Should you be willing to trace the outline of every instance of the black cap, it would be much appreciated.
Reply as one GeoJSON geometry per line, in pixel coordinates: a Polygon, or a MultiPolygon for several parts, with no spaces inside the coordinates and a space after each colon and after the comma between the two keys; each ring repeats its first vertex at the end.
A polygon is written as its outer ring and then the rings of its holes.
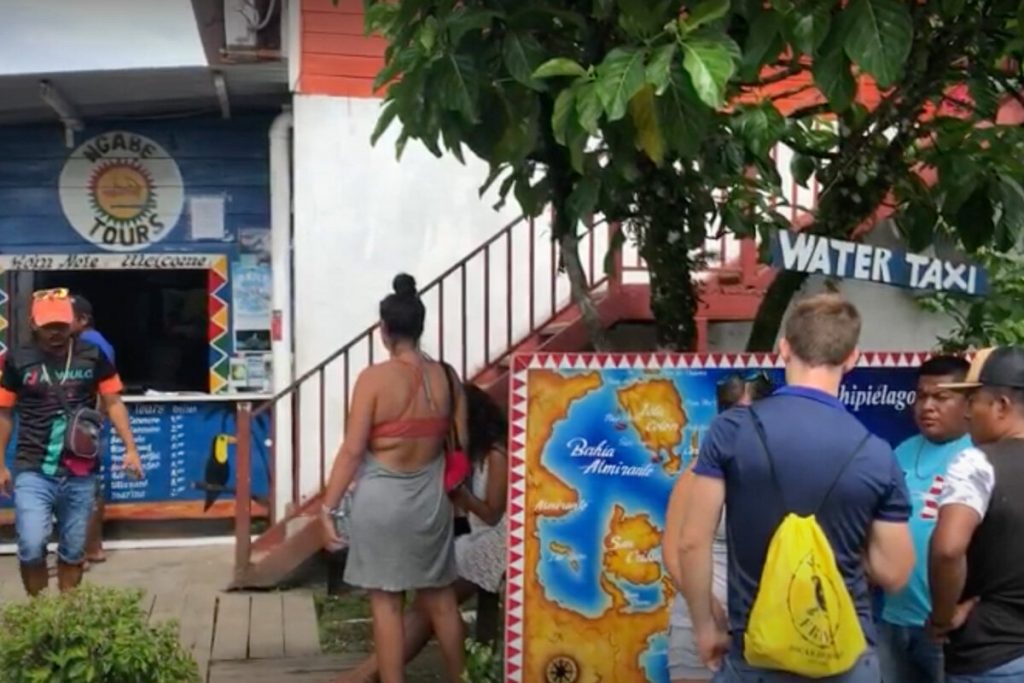
{"type": "Polygon", "coordinates": [[[976,352],[967,375],[962,382],[940,384],[940,388],[955,389],[972,389],[985,386],[1024,389],[1024,348],[1018,346],[989,347],[976,352]]]}
{"type": "Polygon", "coordinates": [[[93,319],[93,308],[90,302],[81,295],[76,294],[73,297],[72,301],[74,313],[76,318],[80,318],[84,317],[89,319],[93,319]]]}

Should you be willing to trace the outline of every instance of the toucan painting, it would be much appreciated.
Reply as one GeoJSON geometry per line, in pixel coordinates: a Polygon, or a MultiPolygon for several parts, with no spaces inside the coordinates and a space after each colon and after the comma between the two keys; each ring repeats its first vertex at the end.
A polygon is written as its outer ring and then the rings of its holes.
{"type": "Polygon", "coordinates": [[[226,485],[230,477],[229,446],[236,443],[236,438],[227,433],[228,414],[226,411],[222,419],[221,433],[216,434],[211,442],[209,455],[205,465],[204,480],[205,499],[204,512],[209,510],[222,492],[226,490],[226,485]]]}

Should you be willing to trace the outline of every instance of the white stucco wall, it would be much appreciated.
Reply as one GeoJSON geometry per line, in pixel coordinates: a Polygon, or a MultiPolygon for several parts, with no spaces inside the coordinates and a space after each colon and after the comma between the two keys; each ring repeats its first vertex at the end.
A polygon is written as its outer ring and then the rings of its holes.
{"type": "MultiPolygon", "coordinates": [[[[395,157],[396,126],[372,148],[369,141],[380,111],[379,100],[297,95],[294,99],[294,328],[296,373],[303,373],[376,322],[379,299],[389,293],[393,276],[402,270],[415,276],[422,288],[520,216],[514,199],[501,212],[493,209],[497,196],[493,191],[481,198],[477,190],[487,174],[487,165],[468,154],[465,167],[451,157],[437,159],[416,142],[409,142],[400,164],[395,157]]],[[[527,333],[529,228],[525,222],[512,231],[512,243],[500,239],[490,249],[487,265],[482,252],[466,265],[467,375],[482,365],[484,318],[489,321],[491,357],[506,348],[509,288],[508,265],[511,249],[513,338],[527,333]],[[485,267],[489,284],[489,311],[484,311],[485,267]]],[[[436,289],[424,299],[429,313],[422,345],[434,357],[441,355],[438,345],[443,297],[444,357],[461,371],[463,307],[460,272],[445,281],[443,294],[436,289]]],[[[319,380],[308,382],[301,396],[302,491],[317,491],[320,467],[319,380]]],[[[328,467],[337,448],[344,405],[345,364],[339,360],[325,370],[324,392],[326,399],[324,440],[328,467]]],[[[536,322],[543,322],[550,314],[552,262],[549,224],[543,219],[534,222],[536,322]]],[[[349,385],[368,360],[366,344],[355,348],[349,358],[349,385]]],[[[569,289],[561,282],[555,286],[555,299],[566,302],[569,289]]],[[[385,350],[375,344],[375,360],[381,360],[385,350]]]]}

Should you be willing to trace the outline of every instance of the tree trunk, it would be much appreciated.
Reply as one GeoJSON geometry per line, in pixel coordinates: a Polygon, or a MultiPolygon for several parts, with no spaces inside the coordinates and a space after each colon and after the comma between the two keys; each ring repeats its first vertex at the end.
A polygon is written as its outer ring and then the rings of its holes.
{"type": "Polygon", "coordinates": [[[606,330],[602,322],[598,311],[591,294],[588,279],[579,257],[578,246],[578,237],[574,229],[562,231],[558,241],[560,249],[561,259],[570,283],[572,300],[580,310],[581,316],[589,334],[592,345],[596,351],[607,351],[611,350],[606,330]]]}
{"type": "Polygon", "coordinates": [[[685,237],[681,236],[682,229],[677,220],[670,225],[655,225],[654,220],[644,235],[640,251],[648,267],[650,279],[650,304],[655,323],[658,344],[661,349],[680,352],[693,350],[696,339],[696,325],[695,318],[698,302],[697,292],[692,279],[690,258],[685,237]],[[670,236],[674,231],[676,235],[675,241],[670,236]]]}
{"type": "Polygon", "coordinates": [[[758,309],[747,345],[747,352],[769,352],[774,350],[776,340],[789,304],[793,297],[800,289],[808,277],[806,273],[790,271],[780,271],[768,288],[758,309]]]}

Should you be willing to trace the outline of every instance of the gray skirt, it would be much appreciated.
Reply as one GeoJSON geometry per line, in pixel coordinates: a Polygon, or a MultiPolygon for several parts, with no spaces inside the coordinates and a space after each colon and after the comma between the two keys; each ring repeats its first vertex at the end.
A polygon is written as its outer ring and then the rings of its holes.
{"type": "Polygon", "coordinates": [[[385,467],[371,453],[365,457],[362,473],[356,485],[349,514],[349,547],[344,579],[349,585],[371,590],[398,592],[420,588],[433,588],[451,585],[457,577],[454,548],[453,507],[443,487],[444,455],[440,456],[417,472],[398,472],[385,467]]]}

